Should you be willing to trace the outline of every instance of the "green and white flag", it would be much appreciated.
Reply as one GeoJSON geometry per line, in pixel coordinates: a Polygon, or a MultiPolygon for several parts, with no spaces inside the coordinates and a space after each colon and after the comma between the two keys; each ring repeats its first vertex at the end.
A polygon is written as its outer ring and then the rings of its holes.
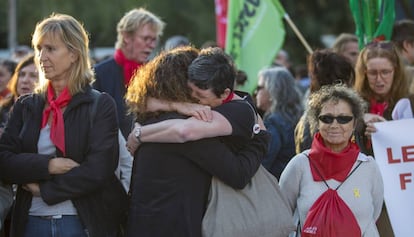
{"type": "Polygon", "coordinates": [[[282,46],[285,38],[285,31],[283,22],[283,18],[285,11],[278,0],[230,0],[228,9],[226,41],[225,51],[233,58],[238,69],[245,71],[249,79],[242,88],[237,88],[253,94],[257,84],[257,74],[262,68],[270,66],[275,56],[282,46]]]}

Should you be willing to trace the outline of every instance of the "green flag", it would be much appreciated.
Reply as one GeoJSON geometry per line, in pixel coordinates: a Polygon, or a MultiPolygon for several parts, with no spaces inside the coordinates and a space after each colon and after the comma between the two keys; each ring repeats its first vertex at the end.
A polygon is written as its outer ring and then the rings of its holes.
{"type": "Polygon", "coordinates": [[[283,44],[285,35],[285,31],[283,23],[283,17],[285,12],[278,0],[230,0],[228,10],[227,24],[226,43],[225,51],[231,55],[238,69],[245,71],[248,77],[247,81],[243,87],[238,89],[253,93],[257,85],[257,75],[260,69],[271,65],[272,61],[283,44]]]}
{"type": "Polygon", "coordinates": [[[351,11],[355,22],[356,30],[356,34],[359,40],[359,49],[363,48],[366,44],[373,41],[390,40],[393,26],[395,18],[395,0],[349,0],[351,11]]]}

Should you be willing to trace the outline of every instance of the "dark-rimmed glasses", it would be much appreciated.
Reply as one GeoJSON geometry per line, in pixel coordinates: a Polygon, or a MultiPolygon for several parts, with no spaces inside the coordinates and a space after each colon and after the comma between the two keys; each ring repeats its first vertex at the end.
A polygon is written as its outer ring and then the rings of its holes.
{"type": "Polygon", "coordinates": [[[318,118],[320,121],[326,124],[332,124],[335,119],[339,124],[346,124],[353,120],[354,117],[353,116],[349,116],[343,115],[338,116],[324,115],[320,115],[318,118]]]}
{"type": "Polygon", "coordinates": [[[366,73],[368,77],[375,78],[379,75],[378,74],[383,78],[386,78],[390,76],[394,71],[393,69],[385,69],[381,70],[366,70],[366,73]]]}

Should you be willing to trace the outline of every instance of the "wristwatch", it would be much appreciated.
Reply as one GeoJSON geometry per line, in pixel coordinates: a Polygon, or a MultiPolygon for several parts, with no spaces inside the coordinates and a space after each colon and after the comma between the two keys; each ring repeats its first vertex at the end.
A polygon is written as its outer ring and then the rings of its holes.
{"type": "Polygon", "coordinates": [[[136,126],[134,129],[134,135],[140,144],[141,142],[142,144],[141,138],[140,140],[142,126],[136,126]]]}

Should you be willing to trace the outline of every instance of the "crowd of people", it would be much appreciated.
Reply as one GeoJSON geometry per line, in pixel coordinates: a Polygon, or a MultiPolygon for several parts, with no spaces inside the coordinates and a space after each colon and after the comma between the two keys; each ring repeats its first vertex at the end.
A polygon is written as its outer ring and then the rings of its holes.
{"type": "Polygon", "coordinates": [[[0,225],[1,237],[59,236],[63,237],[202,236],[202,223],[209,199],[212,177],[216,177],[231,189],[245,189],[261,165],[272,174],[294,215],[279,218],[291,218],[297,227],[291,236],[306,236],[317,231],[323,232],[319,236],[394,236],[384,201],[383,179],[372,150],[371,135],[376,132],[375,122],[413,118],[414,106],[414,21],[404,20],[395,23],[391,41],[374,41],[359,49],[357,36],[347,33],[341,34],[331,48],[318,49],[308,56],[306,66],[294,71],[287,52],[283,49],[271,65],[258,72],[256,91],[251,94],[237,90],[248,78],[222,49],[210,45],[197,48],[184,35],[176,35],[168,39],[160,52],[155,52],[165,27],[160,17],[141,7],[125,13],[116,26],[117,36],[114,55],[93,65],[90,57],[88,34],[81,23],[70,15],[55,13],[37,23],[32,36],[33,51],[12,59],[0,60],[0,225]],[[332,217],[322,206],[330,206],[346,218],[332,217]],[[318,216],[330,220],[321,224],[318,216]]]}

